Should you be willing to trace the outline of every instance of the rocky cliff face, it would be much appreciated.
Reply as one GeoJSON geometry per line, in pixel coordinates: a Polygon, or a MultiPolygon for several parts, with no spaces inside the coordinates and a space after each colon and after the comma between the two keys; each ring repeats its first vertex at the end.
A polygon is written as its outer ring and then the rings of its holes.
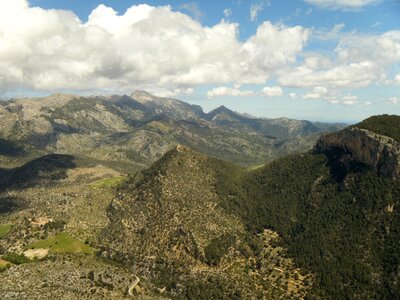
{"type": "Polygon", "coordinates": [[[358,171],[364,169],[372,169],[381,176],[389,178],[400,178],[400,144],[393,139],[384,135],[380,135],[368,130],[354,127],[350,127],[337,133],[327,134],[322,136],[317,143],[315,147],[316,152],[323,153],[329,157],[334,163],[338,164],[338,169],[348,172],[351,171],[358,171]]]}

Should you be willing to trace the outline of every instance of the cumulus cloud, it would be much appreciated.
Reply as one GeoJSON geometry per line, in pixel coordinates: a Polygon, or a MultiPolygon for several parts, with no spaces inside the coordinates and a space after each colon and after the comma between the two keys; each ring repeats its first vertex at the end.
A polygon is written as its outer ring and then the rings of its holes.
{"type": "Polygon", "coordinates": [[[347,61],[363,61],[368,60],[373,61],[375,65],[382,67],[390,66],[392,64],[400,61],[400,30],[392,30],[379,35],[366,35],[354,33],[343,34],[335,51],[338,57],[340,62],[347,61]]]}
{"type": "MultiPolygon", "coordinates": [[[[274,25],[269,22],[265,22],[259,26],[255,35],[251,37],[242,45],[241,52],[245,57],[250,58],[246,61],[242,61],[241,64],[242,70],[253,76],[253,83],[264,83],[268,78],[263,70],[279,70],[281,67],[295,63],[298,54],[302,52],[302,50],[308,39],[309,31],[299,26],[288,28],[282,25],[274,25]]],[[[248,81],[245,83],[252,83],[248,81]]]]}
{"type": "Polygon", "coordinates": [[[280,86],[276,86],[274,87],[264,87],[261,92],[261,96],[268,97],[279,97],[283,95],[283,91],[280,86]]]}
{"type": "Polygon", "coordinates": [[[400,104],[400,97],[390,97],[389,100],[390,103],[396,104],[400,104]]]}
{"type": "Polygon", "coordinates": [[[297,87],[301,87],[326,86],[336,88],[340,88],[349,87],[354,88],[363,87],[368,85],[377,78],[377,74],[375,72],[375,66],[370,60],[358,63],[351,63],[347,65],[340,65],[329,69],[315,70],[306,66],[300,66],[293,69],[291,73],[284,74],[279,78],[279,82],[284,86],[297,87]]]}
{"type": "Polygon", "coordinates": [[[337,46],[334,51],[332,56],[328,57],[318,54],[313,53],[305,56],[303,64],[282,71],[279,76],[278,81],[281,85],[291,87],[309,88],[321,86],[331,90],[335,90],[343,88],[360,88],[365,87],[373,83],[381,83],[396,82],[396,76],[394,80],[387,80],[388,73],[395,72],[400,60],[400,31],[390,31],[379,35],[371,35],[355,33],[338,33],[339,39],[337,46]]]}
{"type": "Polygon", "coordinates": [[[293,92],[291,93],[289,93],[289,98],[292,99],[297,99],[297,94],[293,92]]]}
{"type": "Polygon", "coordinates": [[[199,84],[212,83],[221,84],[234,82],[245,83],[263,83],[280,69],[295,62],[308,40],[309,30],[299,26],[292,27],[265,22],[260,25],[255,34],[244,41],[238,39],[238,24],[223,21],[211,27],[203,26],[190,16],[174,11],[168,6],[155,7],[143,4],[132,6],[123,14],[119,14],[110,7],[101,5],[94,9],[85,24],[71,12],[59,10],[48,10],[29,6],[26,0],[0,1],[0,93],[11,89],[20,88],[47,91],[66,89],[72,90],[103,89],[127,89],[132,87],[153,86],[174,90],[192,88],[199,84]]]}
{"type": "Polygon", "coordinates": [[[339,10],[337,9],[352,10],[356,10],[364,7],[370,5],[375,4],[380,2],[380,0],[304,0],[306,3],[318,6],[319,7],[324,9],[339,10]]]}
{"type": "Polygon", "coordinates": [[[225,96],[241,97],[245,97],[254,96],[255,95],[254,91],[250,90],[240,90],[240,88],[236,86],[236,87],[231,88],[224,86],[220,87],[218,87],[211,90],[207,92],[207,98],[211,98],[225,96]]]}
{"type": "MultiPolygon", "coordinates": [[[[20,88],[25,90],[50,91],[68,90],[73,91],[99,90],[128,91],[135,87],[151,90],[167,96],[185,95],[198,85],[215,84],[223,89],[209,92],[212,98],[219,93],[235,96],[255,95],[253,91],[242,91],[239,87],[227,88],[231,83],[264,85],[270,79],[276,79],[280,87],[308,88],[308,98],[316,97],[316,87],[321,87],[330,92],[322,98],[329,101],[333,100],[343,103],[352,100],[334,97],[341,88],[360,88],[374,83],[400,83],[399,65],[400,61],[400,29],[377,35],[343,32],[343,24],[336,25],[327,36],[297,25],[293,27],[267,22],[261,23],[254,34],[245,40],[239,40],[239,25],[225,20],[211,27],[204,26],[194,18],[165,6],[134,5],[122,14],[104,5],[100,5],[91,12],[87,22],[83,22],[72,12],[57,10],[48,10],[30,6],[26,0],[0,1],[0,94],[20,88]],[[304,49],[311,37],[323,42],[325,37],[337,41],[337,46],[329,57],[315,52],[304,53],[304,49]],[[303,58],[299,64],[299,55],[303,58]],[[394,77],[387,74],[399,74],[394,77]]],[[[255,2],[267,6],[268,1],[255,2]]]]}

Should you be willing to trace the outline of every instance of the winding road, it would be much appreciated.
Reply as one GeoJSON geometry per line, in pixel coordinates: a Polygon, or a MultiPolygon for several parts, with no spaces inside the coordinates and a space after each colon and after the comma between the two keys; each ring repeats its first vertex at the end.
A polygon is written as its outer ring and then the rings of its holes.
{"type": "Polygon", "coordinates": [[[134,289],[137,285],[138,283],[139,285],[140,279],[135,275],[134,274],[135,280],[129,287],[128,292],[128,293],[130,296],[134,296],[133,291],[134,289]]]}

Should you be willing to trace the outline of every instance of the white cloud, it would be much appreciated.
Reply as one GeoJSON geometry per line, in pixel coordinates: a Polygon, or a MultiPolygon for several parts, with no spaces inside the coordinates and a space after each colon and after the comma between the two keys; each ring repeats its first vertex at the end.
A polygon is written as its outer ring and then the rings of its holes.
{"type": "Polygon", "coordinates": [[[358,100],[358,96],[350,95],[340,96],[334,91],[330,90],[323,86],[318,86],[311,89],[313,90],[303,95],[302,98],[305,100],[326,100],[331,103],[334,104],[351,105],[356,104],[358,100]]]}
{"type": "Polygon", "coordinates": [[[324,56],[317,53],[312,53],[312,55],[305,55],[304,62],[304,66],[313,70],[324,68],[322,69],[328,69],[333,67],[334,66],[330,58],[324,56]]]}
{"type": "Polygon", "coordinates": [[[223,87],[218,87],[211,90],[207,92],[207,98],[211,98],[225,96],[241,97],[245,97],[254,96],[255,95],[254,91],[250,90],[240,90],[237,86],[233,88],[222,86],[223,87]]]}
{"type": "Polygon", "coordinates": [[[174,97],[187,95],[186,96],[193,94],[194,90],[193,88],[189,88],[183,89],[177,88],[173,90],[163,89],[158,89],[148,90],[153,94],[160,97],[174,97]]]}
{"type": "MultiPolygon", "coordinates": [[[[244,97],[257,96],[257,94],[252,90],[241,90],[239,84],[235,84],[233,88],[223,86],[215,88],[207,92],[207,97],[208,99],[216,97],[228,96],[239,97],[244,97]]],[[[265,97],[278,97],[283,95],[283,90],[278,86],[274,87],[265,87],[260,91],[258,95],[265,97]]]]}
{"type": "Polygon", "coordinates": [[[330,103],[335,104],[349,105],[353,105],[357,103],[358,99],[358,97],[356,96],[348,95],[341,98],[338,98],[330,100],[330,103]]]}
{"type": "Polygon", "coordinates": [[[400,84],[400,74],[397,74],[394,79],[394,82],[398,84],[400,84]]]}
{"type": "Polygon", "coordinates": [[[394,31],[389,31],[381,35],[366,35],[354,33],[347,34],[343,34],[335,51],[340,61],[360,61],[369,60],[374,62],[374,64],[383,67],[392,65],[393,63],[400,62],[400,30],[392,30],[394,31]]]}
{"type": "Polygon", "coordinates": [[[264,87],[260,93],[262,96],[267,97],[279,97],[283,95],[283,89],[282,91],[281,87],[275,86],[277,87],[264,87]]]}
{"type": "Polygon", "coordinates": [[[229,8],[225,9],[224,8],[223,13],[225,18],[229,18],[232,14],[232,10],[229,8]]]}
{"type": "Polygon", "coordinates": [[[251,4],[250,9],[250,19],[252,22],[257,21],[258,15],[261,11],[263,11],[266,6],[270,6],[270,1],[267,1],[265,0],[260,2],[251,4]]]}
{"type": "Polygon", "coordinates": [[[249,38],[247,42],[242,45],[241,53],[250,59],[241,63],[242,70],[252,75],[254,81],[258,83],[264,83],[268,78],[266,70],[280,70],[279,66],[283,66],[295,63],[298,54],[302,52],[302,50],[308,39],[309,31],[299,26],[288,28],[282,25],[274,25],[268,22],[265,22],[259,26],[255,35],[249,38]]]}
{"type": "Polygon", "coordinates": [[[304,0],[306,3],[318,6],[319,7],[325,9],[338,10],[336,9],[352,10],[356,10],[369,5],[375,4],[380,2],[380,0],[304,0]]]}
{"type": "Polygon", "coordinates": [[[304,95],[303,96],[302,98],[306,100],[310,100],[310,99],[314,100],[317,99],[321,99],[327,96],[328,94],[328,89],[324,87],[320,86],[313,88],[312,92],[310,92],[304,95]]]}
{"type": "Polygon", "coordinates": [[[289,93],[289,98],[292,99],[297,99],[297,94],[292,92],[293,93],[289,93]]]}
{"type": "MultiPolygon", "coordinates": [[[[367,86],[373,83],[388,83],[387,77],[389,73],[395,71],[400,62],[400,31],[390,31],[380,35],[369,35],[357,33],[341,33],[339,28],[335,26],[333,35],[339,39],[338,44],[334,51],[332,56],[328,57],[318,53],[305,54],[304,63],[296,67],[282,70],[277,81],[283,86],[298,87],[309,87],[324,86],[330,89],[351,88],[359,88],[367,86]]],[[[317,38],[320,39],[321,32],[317,32],[317,38]]]]}
{"type": "Polygon", "coordinates": [[[389,103],[390,102],[394,104],[400,104],[400,97],[390,97],[389,99],[389,103]]]}
{"type": "Polygon", "coordinates": [[[151,13],[156,8],[143,4],[129,8],[124,15],[118,15],[118,13],[111,8],[101,4],[89,15],[89,19],[86,25],[87,27],[92,26],[97,26],[113,34],[117,34],[124,30],[128,30],[130,26],[134,25],[141,21],[148,19],[151,13]]]}
{"type": "MultiPolygon", "coordinates": [[[[317,98],[317,87],[325,88],[328,93],[318,98],[339,103],[348,103],[356,100],[348,98],[353,96],[338,97],[341,88],[360,88],[375,83],[400,83],[399,65],[400,61],[400,29],[377,35],[343,32],[344,24],[339,24],[326,33],[306,29],[300,26],[291,27],[265,22],[259,25],[255,34],[243,41],[239,39],[239,25],[224,20],[212,27],[204,26],[193,18],[180,12],[174,12],[169,6],[155,7],[143,4],[133,6],[121,14],[104,5],[100,5],[91,13],[87,22],[82,22],[71,12],[30,7],[25,0],[0,1],[0,94],[19,88],[46,91],[72,90],[77,91],[111,89],[116,92],[139,88],[159,87],[158,94],[172,96],[185,94],[200,84],[216,84],[223,87],[234,83],[265,84],[269,78],[276,79],[281,87],[294,87],[310,89],[304,96],[309,99],[317,98]],[[304,48],[311,36],[319,42],[337,41],[337,46],[330,56],[314,52],[304,52],[304,48]],[[304,58],[299,65],[299,55],[304,58]]],[[[226,95],[239,96],[255,95],[253,91],[242,91],[238,85],[225,91],[226,95]]],[[[225,92],[218,90],[209,95],[225,92]]],[[[262,5],[267,6],[268,2],[264,1],[262,5]]]]}
{"type": "Polygon", "coordinates": [[[281,69],[295,63],[298,56],[303,50],[309,35],[309,30],[299,26],[293,27],[265,22],[258,26],[257,32],[247,40],[240,42],[238,34],[238,24],[223,21],[211,27],[202,26],[198,21],[182,13],[172,11],[169,6],[155,7],[144,4],[130,7],[124,14],[119,14],[111,8],[100,5],[91,13],[87,22],[83,23],[71,12],[30,7],[25,0],[0,1],[0,94],[16,88],[32,89],[41,91],[102,89],[125,90],[133,87],[152,86],[167,88],[172,92],[176,89],[184,89],[207,83],[222,84],[235,82],[242,83],[263,83],[281,69]]]}
{"type": "Polygon", "coordinates": [[[292,69],[294,70],[290,73],[283,74],[279,79],[280,84],[284,86],[297,87],[303,87],[326,86],[333,88],[342,88],[349,87],[353,88],[364,87],[370,84],[372,81],[377,79],[377,76],[375,72],[375,67],[373,63],[368,61],[358,63],[353,63],[346,65],[341,65],[333,67],[329,69],[315,70],[306,66],[302,66],[292,69]]]}

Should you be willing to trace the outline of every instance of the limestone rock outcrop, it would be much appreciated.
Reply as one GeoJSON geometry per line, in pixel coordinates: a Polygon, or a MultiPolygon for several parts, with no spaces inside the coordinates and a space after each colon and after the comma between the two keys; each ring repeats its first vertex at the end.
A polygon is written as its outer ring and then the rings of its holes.
{"type": "Polygon", "coordinates": [[[315,152],[324,154],[347,171],[356,171],[361,168],[366,168],[373,169],[381,176],[389,178],[400,178],[400,144],[393,139],[386,136],[377,134],[371,131],[354,127],[349,127],[339,132],[323,135],[318,141],[315,147],[315,152]]]}

